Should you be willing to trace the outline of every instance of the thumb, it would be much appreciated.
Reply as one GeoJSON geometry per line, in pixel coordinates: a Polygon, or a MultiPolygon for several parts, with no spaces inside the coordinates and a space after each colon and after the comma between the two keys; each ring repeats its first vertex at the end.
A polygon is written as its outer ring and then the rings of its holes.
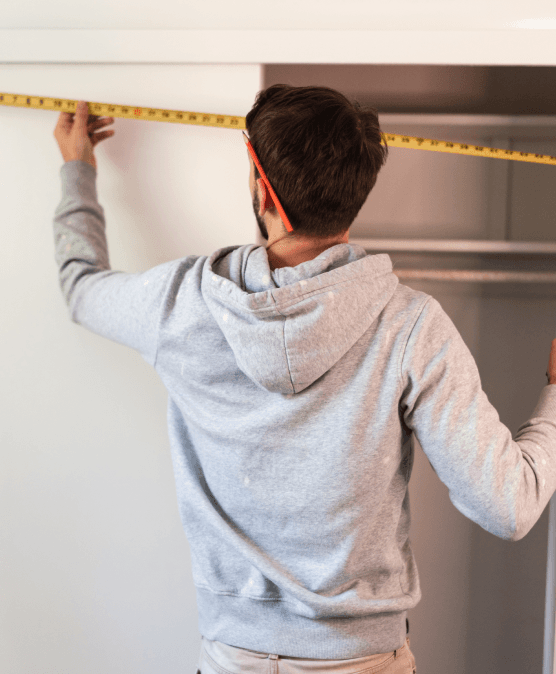
{"type": "Polygon", "coordinates": [[[89,115],[88,110],[88,104],[84,101],[78,101],[77,107],[74,119],[74,125],[79,129],[86,129],[89,115]]]}

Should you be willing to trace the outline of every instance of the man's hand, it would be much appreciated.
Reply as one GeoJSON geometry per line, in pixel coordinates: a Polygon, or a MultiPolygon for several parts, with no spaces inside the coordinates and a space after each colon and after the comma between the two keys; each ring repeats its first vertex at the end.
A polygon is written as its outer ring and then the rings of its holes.
{"type": "Polygon", "coordinates": [[[551,349],[547,373],[548,383],[551,385],[556,384],[556,338],[551,341],[551,349]]]}
{"type": "Polygon", "coordinates": [[[61,112],[54,132],[54,136],[58,143],[65,162],[77,160],[88,162],[96,169],[96,162],[93,150],[99,142],[114,135],[115,129],[110,129],[97,133],[93,133],[98,129],[113,123],[115,118],[108,117],[100,118],[96,115],[89,115],[87,102],[79,100],[76,113],[61,112]]]}

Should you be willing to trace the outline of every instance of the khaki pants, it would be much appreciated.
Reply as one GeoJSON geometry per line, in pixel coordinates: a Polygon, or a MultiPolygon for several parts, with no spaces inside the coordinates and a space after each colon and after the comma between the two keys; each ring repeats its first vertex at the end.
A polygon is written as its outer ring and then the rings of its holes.
{"type": "Polygon", "coordinates": [[[210,641],[203,637],[197,674],[358,674],[363,672],[367,674],[416,674],[415,659],[410,649],[409,636],[401,648],[391,652],[344,660],[331,660],[283,657],[279,655],[260,653],[230,646],[217,641],[210,641]]]}

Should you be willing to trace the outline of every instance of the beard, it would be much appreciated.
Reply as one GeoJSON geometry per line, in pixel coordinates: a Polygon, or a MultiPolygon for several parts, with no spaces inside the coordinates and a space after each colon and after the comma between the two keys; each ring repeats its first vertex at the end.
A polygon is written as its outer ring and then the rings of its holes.
{"type": "Polygon", "coordinates": [[[265,224],[262,218],[259,214],[260,204],[257,191],[255,191],[255,195],[253,199],[253,208],[256,220],[262,237],[268,242],[268,232],[265,224]]]}

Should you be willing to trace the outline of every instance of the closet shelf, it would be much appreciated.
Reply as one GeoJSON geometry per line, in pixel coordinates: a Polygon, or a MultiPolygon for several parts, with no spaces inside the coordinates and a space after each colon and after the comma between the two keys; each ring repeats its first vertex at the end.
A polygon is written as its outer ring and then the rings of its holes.
{"type": "Polygon", "coordinates": [[[350,242],[359,245],[365,249],[374,251],[423,252],[448,253],[488,253],[511,254],[535,254],[552,255],[556,254],[556,242],[537,242],[493,240],[431,239],[390,239],[368,238],[350,238],[350,242]]]}
{"type": "MultiPolygon", "coordinates": [[[[456,253],[533,254],[552,255],[556,254],[556,243],[546,242],[516,242],[485,240],[449,240],[353,238],[351,242],[361,246],[368,251],[456,253]]],[[[555,283],[556,283],[556,272],[529,272],[488,270],[476,269],[470,270],[436,269],[394,268],[393,272],[399,279],[412,280],[458,281],[477,282],[555,283]]]]}

